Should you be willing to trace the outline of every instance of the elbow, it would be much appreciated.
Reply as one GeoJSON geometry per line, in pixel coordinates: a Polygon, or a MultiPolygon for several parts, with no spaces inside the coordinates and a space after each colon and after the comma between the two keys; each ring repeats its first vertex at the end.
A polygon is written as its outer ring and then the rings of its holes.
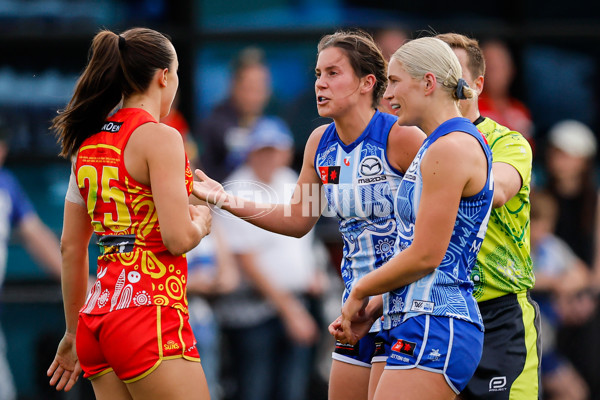
{"type": "Polygon", "coordinates": [[[297,238],[301,238],[308,234],[312,229],[314,225],[314,222],[306,223],[306,221],[302,220],[297,223],[291,224],[290,225],[290,231],[287,235],[297,238]]]}
{"type": "Polygon", "coordinates": [[[494,197],[492,203],[492,207],[495,208],[499,208],[505,205],[509,198],[508,198],[502,194],[494,194],[494,197]]]}
{"type": "Polygon", "coordinates": [[[443,259],[443,255],[439,256],[435,254],[424,254],[420,259],[418,264],[418,268],[421,273],[421,277],[426,276],[435,271],[441,263],[443,259]]]}
{"type": "Polygon", "coordinates": [[[174,237],[170,237],[169,235],[163,235],[163,244],[172,255],[176,256],[180,256],[188,252],[198,245],[201,239],[199,234],[195,235],[189,234],[191,235],[178,235],[174,237]]]}
{"type": "Polygon", "coordinates": [[[310,230],[306,230],[302,229],[303,230],[295,230],[289,233],[289,236],[296,238],[301,238],[305,236],[310,230]]]}
{"type": "Polygon", "coordinates": [[[175,241],[166,241],[162,240],[165,246],[170,253],[175,256],[180,256],[186,253],[191,250],[194,246],[189,246],[184,243],[175,241]]]}

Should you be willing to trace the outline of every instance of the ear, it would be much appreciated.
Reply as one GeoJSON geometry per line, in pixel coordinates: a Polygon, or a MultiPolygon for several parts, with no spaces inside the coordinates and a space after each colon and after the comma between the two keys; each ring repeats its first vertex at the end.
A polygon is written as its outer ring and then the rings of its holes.
{"type": "Polygon", "coordinates": [[[369,74],[362,78],[361,79],[361,93],[366,93],[372,90],[376,84],[376,79],[374,75],[373,74],[369,74]]]}
{"type": "Polygon", "coordinates": [[[479,76],[479,77],[475,79],[473,83],[474,87],[473,88],[477,93],[477,95],[480,95],[482,93],[484,85],[484,76],[479,76]]]}
{"type": "Polygon", "coordinates": [[[437,85],[438,85],[437,80],[434,74],[430,72],[428,72],[424,75],[423,79],[425,94],[425,95],[429,95],[432,94],[437,85]]]}
{"type": "Polygon", "coordinates": [[[169,72],[168,68],[162,69],[164,70],[159,71],[159,85],[162,87],[167,87],[167,80],[168,72],[169,72]]]}

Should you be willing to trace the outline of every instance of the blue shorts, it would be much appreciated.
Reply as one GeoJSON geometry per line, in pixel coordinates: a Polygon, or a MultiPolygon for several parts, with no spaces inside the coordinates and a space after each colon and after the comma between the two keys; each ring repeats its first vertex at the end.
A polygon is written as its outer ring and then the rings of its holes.
{"type": "Polygon", "coordinates": [[[355,345],[343,344],[338,341],[336,341],[334,352],[332,354],[332,358],[345,363],[367,367],[371,367],[372,362],[385,362],[386,359],[383,339],[378,337],[378,332],[372,332],[361,339],[355,345]]]}
{"type": "Polygon", "coordinates": [[[385,369],[405,369],[418,368],[429,371],[443,374],[448,384],[456,394],[460,393],[467,384],[478,366],[482,353],[484,333],[477,326],[472,323],[452,318],[427,315],[421,315],[410,318],[398,326],[389,330],[383,330],[377,336],[383,339],[388,358],[385,369]]]}

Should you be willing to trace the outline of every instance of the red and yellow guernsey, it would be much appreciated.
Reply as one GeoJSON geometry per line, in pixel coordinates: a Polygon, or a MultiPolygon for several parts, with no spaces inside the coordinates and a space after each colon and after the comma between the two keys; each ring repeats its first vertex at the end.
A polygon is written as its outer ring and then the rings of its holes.
{"type": "MultiPolygon", "coordinates": [[[[138,182],[129,175],[125,167],[123,156],[125,147],[133,131],[142,124],[158,122],[143,109],[127,108],[118,111],[106,121],[101,131],[84,141],[79,150],[75,167],[75,172],[79,189],[85,201],[100,248],[96,280],[81,311],[87,314],[101,314],[125,308],[154,305],[173,307],[187,313],[186,285],[187,275],[187,262],[185,255],[177,256],[171,254],[163,244],[151,187],[138,182]]],[[[189,163],[186,156],[185,183],[189,195],[192,190],[193,178],[189,163]]]]}

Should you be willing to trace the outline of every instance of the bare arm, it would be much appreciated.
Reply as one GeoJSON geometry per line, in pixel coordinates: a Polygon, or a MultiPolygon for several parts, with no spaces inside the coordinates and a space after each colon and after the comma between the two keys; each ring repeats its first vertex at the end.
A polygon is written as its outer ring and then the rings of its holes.
{"type": "Polygon", "coordinates": [[[202,182],[194,184],[194,195],[212,204],[216,204],[223,209],[263,229],[288,236],[301,237],[308,233],[315,224],[320,216],[325,204],[321,191],[321,181],[314,168],[314,159],[318,145],[325,128],[324,126],[315,129],[309,138],[305,149],[302,168],[292,197],[291,204],[259,204],[232,195],[225,192],[220,184],[207,176],[200,170],[195,171],[202,182]]]}
{"type": "Polygon", "coordinates": [[[62,268],[62,288],[66,327],[66,332],[60,343],[54,360],[46,374],[51,377],[50,385],[56,385],[57,390],[63,389],[67,391],[75,384],[81,371],[75,347],[75,335],[77,327],[79,311],[85,302],[89,271],[88,245],[92,234],[92,228],[90,219],[85,208],[69,201],[65,201],[63,232],[61,240],[62,268]]]}
{"type": "Polygon", "coordinates": [[[18,231],[23,240],[23,243],[28,252],[40,266],[44,267],[46,271],[50,273],[56,280],[60,280],[61,274],[61,260],[60,245],[58,240],[54,233],[43,222],[36,213],[30,213],[22,220],[18,227],[18,231]]]}
{"type": "Polygon", "coordinates": [[[421,146],[426,136],[419,128],[411,126],[401,126],[394,124],[388,137],[387,152],[388,158],[392,166],[399,171],[404,172],[408,169],[414,158],[421,146]]]}
{"type": "Polygon", "coordinates": [[[493,207],[496,208],[501,207],[517,194],[523,185],[521,176],[517,170],[512,165],[502,162],[494,162],[492,168],[494,176],[494,186],[493,207]]]}
{"type": "Polygon", "coordinates": [[[143,160],[147,165],[147,178],[150,184],[164,244],[172,254],[182,254],[194,248],[210,230],[210,210],[206,207],[189,205],[188,195],[184,184],[185,180],[185,155],[183,141],[180,134],[174,129],[162,124],[145,124],[138,128],[133,134],[127,147],[131,150],[125,157],[135,157],[135,160],[143,160]],[[160,142],[160,146],[155,145],[160,142]]]}
{"type": "Polygon", "coordinates": [[[89,270],[88,245],[93,232],[89,216],[86,209],[77,204],[66,201],[65,205],[63,231],[61,239],[62,269],[62,286],[67,332],[74,334],[77,326],[77,321],[80,308],[83,306],[87,290],[89,270]]]}

